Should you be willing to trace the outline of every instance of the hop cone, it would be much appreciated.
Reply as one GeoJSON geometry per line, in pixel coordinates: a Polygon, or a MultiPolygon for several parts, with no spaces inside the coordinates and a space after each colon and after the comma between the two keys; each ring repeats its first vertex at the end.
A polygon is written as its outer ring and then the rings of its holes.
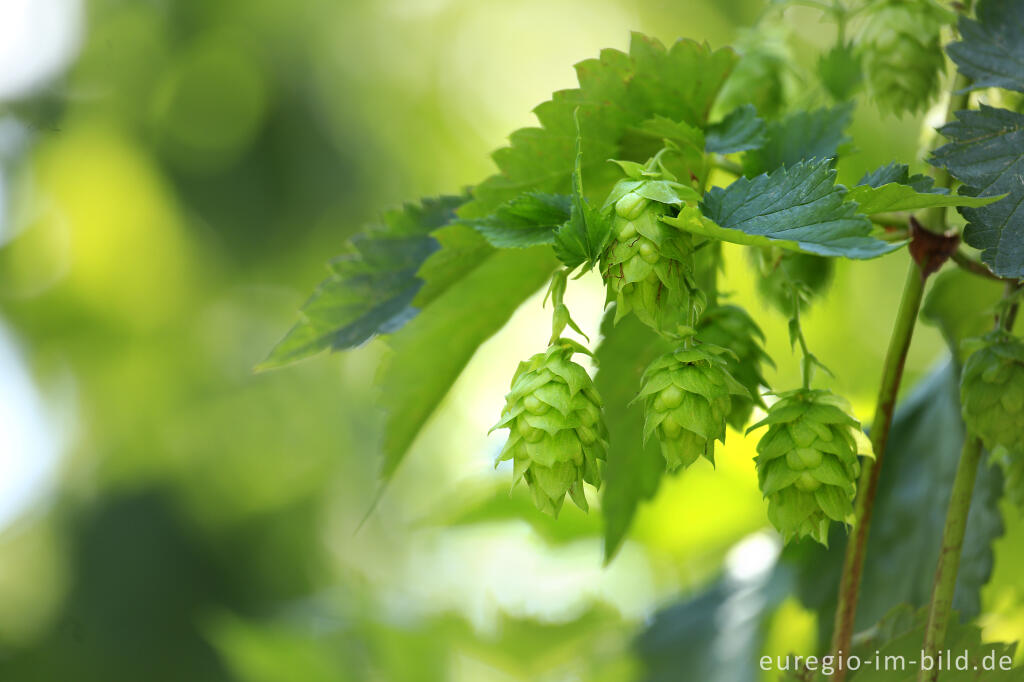
{"type": "Polygon", "coordinates": [[[866,78],[872,95],[879,103],[880,108],[896,114],[924,109],[937,92],[945,65],[939,33],[944,21],[940,10],[926,0],[894,0],[871,12],[864,26],[859,39],[866,78]]]}
{"type": "MultiPolygon", "coordinates": [[[[602,257],[601,270],[607,286],[607,302],[617,302],[615,322],[631,312],[654,330],[673,332],[681,325],[689,324],[691,308],[702,309],[704,302],[694,280],[694,263],[692,239],[688,233],[664,223],[660,219],[670,210],[667,205],[641,197],[642,185],[618,199],[614,206],[612,241],[602,257]]],[[[686,207],[684,211],[697,211],[696,207],[686,207]]]]}
{"type": "Polygon", "coordinates": [[[644,438],[656,433],[669,470],[689,466],[701,455],[714,463],[714,440],[724,441],[726,419],[731,409],[732,396],[749,397],[748,391],[730,375],[723,355],[729,351],[707,344],[692,348],[680,348],[657,359],[646,369],[642,381],[642,388],[636,399],[643,400],[645,417],[644,438]]]}
{"type": "Polygon", "coordinates": [[[733,305],[721,305],[708,310],[703,316],[698,327],[698,336],[702,341],[731,350],[735,357],[727,357],[729,374],[748,391],[746,395],[735,394],[731,396],[731,405],[726,422],[739,431],[747,424],[755,404],[763,405],[759,393],[760,386],[768,386],[762,374],[762,363],[774,364],[763,348],[764,334],[751,317],[740,307],[733,305]]]}
{"type": "Polygon", "coordinates": [[[860,470],[858,454],[870,455],[870,446],[860,430],[859,422],[849,415],[849,406],[843,399],[827,391],[801,389],[781,394],[779,400],[770,407],[766,418],[751,428],[769,427],[758,443],[756,461],[761,491],[769,500],[768,517],[786,540],[808,536],[826,545],[830,521],[852,522],[856,483],[860,470]]]}
{"type": "Polygon", "coordinates": [[[985,447],[993,451],[1000,446],[1014,452],[1021,452],[1024,447],[1024,342],[1005,332],[994,332],[974,345],[979,346],[966,360],[961,381],[961,400],[964,419],[969,430],[980,437],[985,447]]]}
{"type": "Polygon", "coordinates": [[[607,435],[601,412],[601,401],[591,379],[583,367],[571,360],[575,352],[588,352],[581,346],[567,339],[559,339],[545,351],[520,364],[513,378],[500,422],[492,428],[509,428],[511,434],[498,458],[498,462],[511,459],[514,465],[514,485],[523,479],[530,488],[535,505],[546,513],[557,515],[567,492],[578,507],[588,509],[582,485],[584,481],[598,487],[601,483],[601,469],[598,461],[606,459],[607,435]]]}

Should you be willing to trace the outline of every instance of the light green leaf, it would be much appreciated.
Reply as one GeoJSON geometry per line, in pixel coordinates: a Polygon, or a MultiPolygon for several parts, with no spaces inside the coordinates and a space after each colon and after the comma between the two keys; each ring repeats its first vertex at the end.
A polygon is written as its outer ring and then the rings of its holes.
{"type": "Polygon", "coordinates": [[[387,413],[384,441],[383,479],[393,474],[414,439],[480,345],[502,327],[524,300],[546,283],[557,263],[547,247],[535,247],[530,249],[498,250],[437,296],[428,308],[400,331],[387,339],[393,352],[381,371],[378,382],[382,390],[382,402],[387,413]]]}
{"type": "Polygon", "coordinates": [[[890,244],[870,236],[872,225],[865,216],[857,214],[855,204],[844,202],[845,188],[835,184],[835,173],[828,160],[802,163],[751,179],[741,178],[726,188],[713,188],[705,196],[700,208],[707,219],[698,223],[678,219],[664,219],[668,223],[705,236],[736,243],[759,246],[775,246],[825,256],[840,256],[857,259],[874,258],[899,248],[902,244],[890,244]]]}
{"type": "Polygon", "coordinates": [[[932,193],[922,193],[907,185],[890,183],[876,188],[868,185],[859,185],[849,190],[845,200],[856,202],[860,213],[867,215],[886,212],[901,211],[913,211],[925,208],[940,206],[959,206],[980,207],[997,201],[1006,195],[991,197],[971,197],[959,195],[932,193]]]}
{"type": "Polygon", "coordinates": [[[493,157],[500,171],[476,187],[471,202],[459,212],[465,218],[481,218],[493,213],[501,204],[527,191],[568,194],[576,154],[573,115],[578,108],[584,146],[583,151],[588,188],[593,197],[603,197],[619,177],[618,170],[605,162],[611,158],[644,161],[647,155],[634,158],[622,152],[621,144],[627,131],[656,116],[698,127],[703,127],[716,96],[737,58],[730,49],[712,51],[707,45],[688,40],[680,40],[667,49],[654,39],[634,33],[628,55],[616,50],[603,50],[599,59],[586,60],[576,66],[580,88],[555,93],[551,100],[539,105],[535,110],[540,126],[516,131],[510,137],[510,146],[496,151],[493,157]]]}

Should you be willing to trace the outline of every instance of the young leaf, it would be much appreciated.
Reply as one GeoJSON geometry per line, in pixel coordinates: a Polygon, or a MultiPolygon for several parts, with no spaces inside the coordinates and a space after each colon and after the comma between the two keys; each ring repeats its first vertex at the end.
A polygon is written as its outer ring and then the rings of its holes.
{"type": "Polygon", "coordinates": [[[664,219],[669,223],[707,236],[737,243],[762,246],[772,245],[824,256],[839,256],[858,259],[874,258],[899,248],[901,244],[889,244],[870,236],[871,223],[865,216],[857,214],[856,204],[844,202],[845,188],[835,184],[835,173],[828,160],[802,163],[751,179],[741,178],[726,188],[714,188],[707,193],[701,205],[702,212],[710,220],[698,225],[682,222],[677,219],[664,219]]]}
{"type": "Polygon", "coordinates": [[[430,306],[399,332],[387,338],[393,353],[381,370],[378,382],[382,390],[381,401],[387,413],[384,441],[383,479],[391,476],[422,427],[441,401],[479,346],[503,326],[523,301],[546,283],[557,264],[546,247],[497,251],[437,296],[430,306]]]}
{"type": "Polygon", "coordinates": [[[980,110],[956,112],[958,120],[945,125],[938,131],[952,141],[935,151],[929,163],[944,168],[964,184],[959,193],[974,197],[992,197],[1006,194],[1005,198],[980,208],[961,208],[960,212],[968,222],[963,235],[966,243],[982,251],[982,259],[997,275],[1014,278],[1024,277],[1024,147],[1024,115],[983,105],[980,110]]]}
{"type": "Polygon", "coordinates": [[[977,19],[973,20],[961,15],[959,22],[959,30],[962,40],[947,46],[947,53],[957,65],[960,72],[972,80],[972,88],[999,87],[1024,93],[1024,4],[1016,0],[981,0],[977,6],[977,19]]]}
{"type": "Polygon", "coordinates": [[[876,188],[892,183],[907,185],[920,193],[935,193],[944,194],[949,192],[944,188],[934,188],[934,178],[923,174],[910,174],[908,165],[899,163],[894,161],[864,175],[857,184],[858,186],[865,185],[876,188]]]}
{"type": "Polygon", "coordinates": [[[863,75],[860,55],[853,49],[852,45],[847,44],[835,46],[820,57],[817,63],[817,73],[824,87],[837,102],[844,102],[850,99],[860,88],[863,82],[863,75]]]}
{"type": "Polygon", "coordinates": [[[625,537],[640,502],[652,498],[657,490],[666,463],[654,438],[644,444],[642,411],[640,405],[629,406],[639,390],[642,375],[648,364],[671,348],[670,344],[631,314],[614,325],[614,309],[605,314],[601,330],[602,340],[595,354],[598,367],[595,384],[605,404],[605,417],[609,435],[609,448],[601,510],[604,518],[604,554],[606,563],[614,557],[625,537]]]}
{"type": "Polygon", "coordinates": [[[721,121],[712,125],[708,129],[705,140],[705,148],[707,152],[726,154],[756,149],[762,146],[766,139],[765,124],[752,105],[747,104],[732,111],[721,121]]]}
{"type": "Polygon", "coordinates": [[[603,50],[599,59],[586,60],[576,66],[580,88],[557,93],[534,110],[541,127],[523,129],[511,134],[510,146],[497,151],[493,156],[500,172],[474,188],[472,201],[459,212],[465,218],[480,218],[491,214],[503,203],[527,191],[568,193],[576,155],[574,144],[574,113],[578,108],[584,143],[583,149],[589,188],[598,196],[608,191],[619,176],[618,171],[605,162],[610,158],[625,158],[619,146],[626,131],[658,115],[693,126],[702,127],[721,86],[738,57],[729,49],[713,51],[707,46],[690,40],[680,40],[668,49],[653,39],[634,33],[628,55],[616,50],[603,50]]]}
{"type": "Polygon", "coordinates": [[[699,154],[703,154],[705,142],[705,135],[701,128],[682,122],[678,122],[659,115],[645,121],[636,128],[637,132],[660,140],[667,139],[678,144],[681,149],[699,154]]]}
{"type": "Polygon", "coordinates": [[[447,196],[436,199],[425,199],[418,205],[409,204],[402,209],[386,213],[380,223],[372,225],[349,242],[345,253],[331,263],[331,276],[322,283],[300,311],[300,320],[275,347],[259,369],[266,369],[281,366],[328,349],[335,350],[355,347],[379,333],[394,332],[418,312],[412,303],[423,282],[416,274],[421,265],[438,247],[438,242],[429,235],[434,230],[453,221],[457,207],[466,200],[462,197],[447,196]]]}
{"type": "Polygon", "coordinates": [[[554,248],[557,256],[570,269],[582,265],[588,270],[598,259],[611,238],[611,220],[600,211],[590,205],[583,194],[582,177],[582,137],[577,118],[576,141],[577,154],[572,175],[572,206],[569,220],[559,227],[554,236],[554,248]]]}
{"type": "Polygon", "coordinates": [[[779,121],[768,122],[765,133],[766,141],[759,149],[747,152],[743,158],[744,174],[750,177],[785,166],[791,167],[802,161],[833,159],[841,146],[850,140],[844,132],[852,117],[853,104],[846,104],[835,107],[796,112],[779,121]]]}
{"type": "Polygon", "coordinates": [[[859,185],[849,190],[845,200],[856,202],[860,213],[867,215],[886,212],[901,211],[912,211],[935,206],[958,206],[977,207],[984,206],[1000,199],[1002,197],[972,197],[929,192],[922,193],[907,185],[894,183],[889,183],[876,188],[868,185],[859,185]]]}
{"type": "Polygon", "coordinates": [[[563,195],[532,193],[526,193],[498,207],[494,214],[481,219],[468,219],[463,222],[480,232],[492,246],[500,248],[524,248],[537,245],[554,243],[556,230],[570,218],[573,203],[571,197],[563,195]]]}

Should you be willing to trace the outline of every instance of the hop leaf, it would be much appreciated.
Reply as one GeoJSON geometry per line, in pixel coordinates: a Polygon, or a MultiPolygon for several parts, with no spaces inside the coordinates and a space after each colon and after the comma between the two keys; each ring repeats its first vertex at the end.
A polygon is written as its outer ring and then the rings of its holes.
{"type": "Polygon", "coordinates": [[[601,462],[606,459],[607,435],[601,411],[602,403],[591,379],[583,367],[572,361],[573,354],[587,350],[571,340],[559,339],[545,351],[520,364],[513,378],[501,419],[492,429],[509,428],[509,437],[497,461],[513,460],[515,484],[524,479],[530,489],[536,507],[556,517],[567,492],[578,507],[587,511],[588,505],[583,489],[583,481],[599,488],[602,480],[601,462]]]}
{"type": "Polygon", "coordinates": [[[774,364],[763,348],[764,333],[744,309],[734,305],[721,305],[708,310],[701,319],[698,329],[699,340],[733,351],[734,357],[726,355],[729,373],[747,390],[748,395],[731,395],[731,408],[725,421],[739,431],[747,424],[755,404],[763,405],[759,392],[760,387],[768,385],[762,374],[763,363],[774,364]]]}
{"type": "MultiPolygon", "coordinates": [[[[674,182],[661,179],[659,175],[630,168],[631,177],[621,180],[609,196],[606,206],[612,213],[612,240],[602,255],[600,268],[607,287],[607,301],[617,303],[615,322],[632,311],[643,322],[658,331],[673,332],[681,325],[689,325],[691,310],[698,314],[706,304],[694,278],[693,238],[683,230],[666,224],[661,220],[671,209],[667,202],[682,203],[674,182]]],[[[694,206],[684,206],[680,215],[692,215],[699,220],[699,210],[694,206]]]]}
{"type": "Polygon", "coordinates": [[[996,331],[978,340],[971,340],[965,345],[976,348],[966,360],[961,381],[961,400],[964,419],[969,431],[980,437],[986,449],[995,450],[1001,446],[1011,451],[1020,452],[1024,443],[1024,342],[1006,332],[996,331]]]}
{"type": "Polygon", "coordinates": [[[722,356],[728,350],[707,344],[691,348],[682,347],[657,359],[646,369],[642,381],[642,388],[636,400],[643,400],[645,417],[644,430],[644,441],[656,432],[669,471],[688,466],[702,455],[714,463],[714,440],[724,441],[726,420],[731,411],[732,399],[735,395],[750,401],[749,391],[732,377],[727,368],[727,362],[722,356]]]}
{"type": "Polygon", "coordinates": [[[859,42],[866,78],[872,97],[879,103],[880,109],[897,114],[922,110],[937,93],[945,64],[940,39],[940,29],[948,19],[945,13],[927,0],[891,1],[872,11],[862,29],[859,42]]]}
{"type": "Polygon", "coordinates": [[[747,432],[768,425],[767,430],[758,443],[756,462],[761,490],[769,502],[768,517],[787,541],[808,536],[826,546],[830,521],[852,523],[856,481],[860,472],[858,454],[871,455],[870,446],[860,429],[860,423],[849,414],[849,405],[842,398],[823,390],[800,389],[785,393],[769,408],[767,417],[753,426],[747,432]]]}

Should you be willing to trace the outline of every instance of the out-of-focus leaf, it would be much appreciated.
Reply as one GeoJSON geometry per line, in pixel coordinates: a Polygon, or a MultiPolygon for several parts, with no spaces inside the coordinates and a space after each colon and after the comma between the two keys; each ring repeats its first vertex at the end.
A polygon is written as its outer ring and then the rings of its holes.
{"type": "Polygon", "coordinates": [[[765,123],[758,115],[753,105],[748,104],[733,110],[719,122],[709,126],[705,141],[705,148],[707,152],[726,154],[756,149],[763,145],[766,139],[765,123]]]}
{"type": "Polygon", "coordinates": [[[990,205],[979,208],[961,208],[960,212],[968,222],[963,234],[965,243],[982,251],[982,259],[997,275],[1014,278],[1024,277],[1024,114],[982,105],[981,110],[957,111],[958,120],[944,125],[938,132],[952,141],[936,150],[930,162],[935,166],[943,167],[964,184],[959,193],[975,197],[1008,196],[990,205]]]}
{"type": "Polygon", "coordinates": [[[706,682],[755,682],[762,679],[758,661],[762,646],[767,619],[792,590],[792,571],[783,563],[746,575],[726,574],[702,592],[655,614],[654,619],[637,640],[636,649],[646,669],[643,679],[648,682],[675,682],[682,679],[706,682]]]}
{"type": "MultiPolygon", "coordinates": [[[[707,193],[701,205],[702,212],[713,224],[703,223],[703,235],[737,243],[761,246],[773,245],[823,256],[840,256],[859,259],[874,258],[899,248],[901,244],[891,244],[869,236],[873,226],[865,216],[857,214],[855,204],[844,202],[845,188],[835,185],[835,173],[827,159],[813,162],[802,162],[790,168],[782,168],[752,179],[740,178],[726,188],[714,188],[707,193]]],[[[696,229],[685,221],[666,219],[684,229],[696,229]]]]}
{"type": "Polygon", "coordinates": [[[866,185],[859,185],[849,190],[846,199],[858,203],[858,212],[868,215],[885,212],[904,211],[913,211],[934,206],[957,206],[980,207],[997,201],[1002,197],[972,197],[940,193],[921,193],[907,185],[891,183],[876,187],[866,185]]]}
{"type": "Polygon", "coordinates": [[[981,0],[976,7],[976,21],[961,15],[958,26],[962,40],[947,46],[946,51],[962,73],[972,80],[972,88],[999,87],[1024,93],[1024,5],[1016,0],[981,0]]]}
{"type": "Polygon", "coordinates": [[[454,283],[458,281],[493,255],[496,251],[480,233],[464,224],[454,223],[437,230],[431,234],[441,247],[428,256],[416,274],[423,283],[413,301],[413,305],[420,309],[424,308],[454,283]]]}
{"type": "Polygon", "coordinates": [[[547,247],[497,251],[464,277],[447,288],[419,315],[399,332],[389,337],[388,342],[393,351],[381,371],[379,382],[382,392],[381,400],[387,412],[382,475],[386,480],[392,475],[423,425],[434,411],[479,346],[503,326],[522,302],[546,282],[557,263],[547,247]]]}
{"type": "Polygon", "coordinates": [[[802,161],[833,159],[841,146],[849,141],[844,131],[852,119],[853,104],[845,104],[830,108],[795,112],[778,121],[772,121],[767,124],[765,143],[758,149],[747,152],[743,157],[744,174],[751,177],[783,167],[791,168],[802,161]]]}
{"type": "Polygon", "coordinates": [[[852,45],[845,44],[835,46],[820,57],[817,63],[817,73],[824,87],[837,102],[844,102],[850,99],[860,88],[863,82],[863,75],[860,55],[854,50],[852,45]]]}
{"type": "Polygon", "coordinates": [[[601,328],[602,340],[596,352],[598,367],[595,383],[605,405],[606,424],[609,432],[609,448],[601,510],[604,518],[605,560],[610,561],[619,549],[632,522],[638,503],[653,498],[665,468],[664,459],[654,438],[644,444],[642,411],[639,405],[629,405],[639,391],[641,377],[648,364],[670,349],[670,344],[632,315],[623,318],[618,325],[614,324],[614,309],[606,314],[601,328]]]}
{"type": "Polygon", "coordinates": [[[421,265],[439,246],[429,233],[453,221],[455,209],[465,201],[463,197],[442,197],[438,199],[426,199],[417,205],[407,205],[403,209],[386,213],[381,221],[352,239],[345,253],[331,263],[332,275],[320,285],[300,312],[300,320],[277,345],[259,368],[264,369],[281,366],[328,349],[337,350],[355,347],[379,333],[391,333],[403,325],[418,312],[411,304],[423,283],[416,274],[421,265]]]}
{"type": "MultiPolygon", "coordinates": [[[[856,622],[857,630],[865,629],[883,617],[894,604],[907,603],[918,608],[929,601],[953,479],[963,443],[964,429],[960,416],[958,376],[950,362],[925,379],[897,410],[883,461],[871,531],[869,538],[856,622]]],[[[980,592],[991,574],[994,560],[992,544],[1004,532],[999,506],[1003,481],[997,467],[984,463],[979,471],[967,525],[953,605],[964,618],[972,618],[980,612],[980,592]]],[[[847,533],[837,529],[830,537],[830,549],[798,545],[786,558],[799,566],[798,591],[805,605],[819,612],[820,643],[829,641],[847,533]]]]}
{"type": "Polygon", "coordinates": [[[978,276],[958,268],[949,268],[938,275],[933,282],[922,307],[921,316],[923,320],[939,328],[954,354],[959,354],[960,344],[965,338],[979,336],[992,329],[994,305],[1002,298],[1004,286],[998,281],[978,276]]]}
{"type": "Polygon", "coordinates": [[[673,120],[659,115],[645,121],[639,125],[636,131],[658,139],[668,139],[675,143],[686,153],[694,152],[703,154],[705,142],[705,136],[703,130],[699,127],[682,122],[673,120]]]}
{"type": "Polygon", "coordinates": [[[568,193],[576,155],[574,147],[574,113],[578,108],[588,188],[596,197],[607,192],[618,177],[618,171],[605,163],[608,158],[626,158],[619,146],[626,131],[657,115],[693,126],[702,127],[721,86],[738,57],[729,49],[713,51],[708,46],[689,40],[680,40],[667,49],[659,41],[634,33],[628,55],[616,50],[604,49],[599,59],[586,60],[576,66],[580,88],[554,93],[553,98],[534,109],[541,127],[520,129],[510,136],[510,146],[499,150],[493,156],[500,172],[474,188],[472,201],[459,212],[465,218],[481,218],[493,213],[501,204],[526,191],[568,193]]]}
{"type": "Polygon", "coordinates": [[[485,218],[463,221],[483,235],[491,245],[500,248],[524,248],[537,245],[554,243],[556,229],[569,219],[573,205],[571,197],[563,195],[526,193],[502,205],[491,215],[485,218]]]}

